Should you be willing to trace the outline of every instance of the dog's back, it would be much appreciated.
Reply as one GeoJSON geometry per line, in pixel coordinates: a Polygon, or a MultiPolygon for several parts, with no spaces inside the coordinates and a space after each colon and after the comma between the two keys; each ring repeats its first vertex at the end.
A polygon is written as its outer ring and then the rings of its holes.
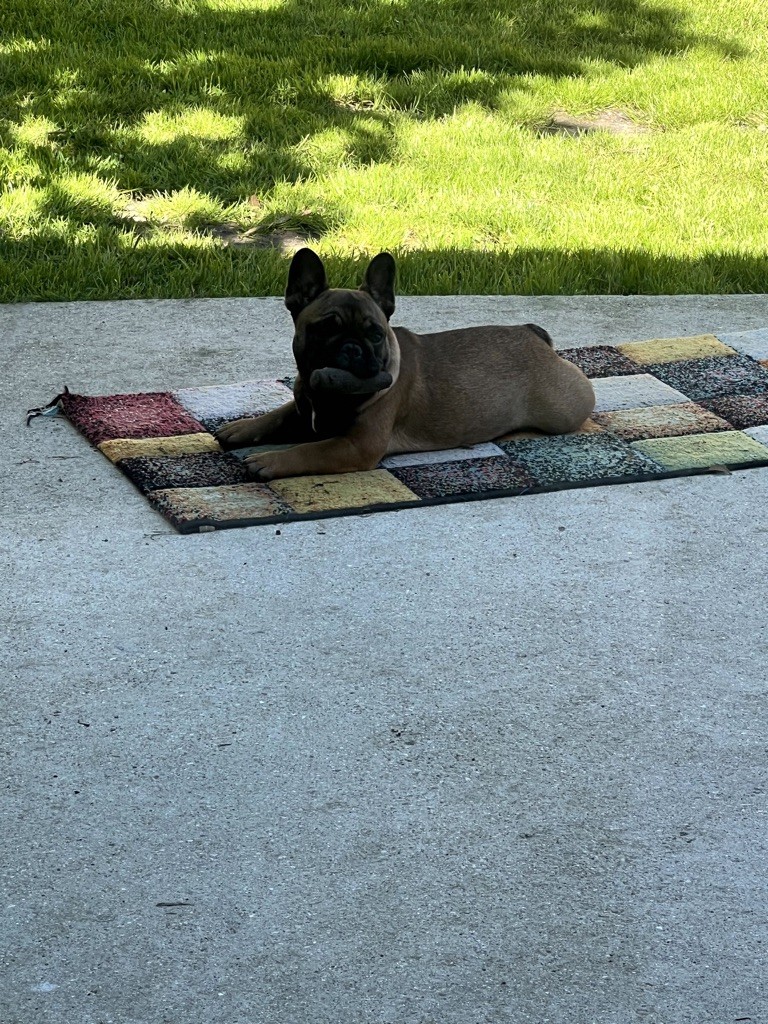
{"type": "Polygon", "coordinates": [[[535,325],[466,328],[418,336],[403,328],[393,328],[401,350],[401,368],[397,388],[408,389],[408,399],[399,403],[403,414],[396,423],[393,444],[403,451],[475,444],[527,426],[549,433],[562,433],[577,429],[590,416],[595,400],[591,383],[577,367],[558,356],[547,331],[535,325]]]}

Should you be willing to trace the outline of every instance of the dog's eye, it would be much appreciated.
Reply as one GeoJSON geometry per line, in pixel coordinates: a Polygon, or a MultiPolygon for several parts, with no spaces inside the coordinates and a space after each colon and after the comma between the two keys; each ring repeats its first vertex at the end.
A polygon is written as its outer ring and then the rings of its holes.
{"type": "Polygon", "coordinates": [[[326,339],[338,332],[342,325],[341,318],[335,314],[331,314],[319,320],[307,325],[307,333],[310,337],[326,339]]]}

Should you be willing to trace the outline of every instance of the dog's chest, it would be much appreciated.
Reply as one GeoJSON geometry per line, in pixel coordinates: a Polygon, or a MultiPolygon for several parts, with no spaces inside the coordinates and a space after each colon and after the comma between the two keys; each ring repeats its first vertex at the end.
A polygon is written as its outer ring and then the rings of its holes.
{"type": "Polygon", "coordinates": [[[309,410],[312,430],[319,438],[324,439],[341,436],[348,432],[358,417],[357,403],[337,399],[331,402],[326,402],[313,398],[309,403],[309,410]]]}

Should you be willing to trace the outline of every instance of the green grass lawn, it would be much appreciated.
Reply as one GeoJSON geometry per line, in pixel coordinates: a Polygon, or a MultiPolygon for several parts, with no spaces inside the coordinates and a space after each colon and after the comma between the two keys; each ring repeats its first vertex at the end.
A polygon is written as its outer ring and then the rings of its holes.
{"type": "Polygon", "coordinates": [[[398,259],[403,293],[768,292],[768,10],[765,0],[220,0],[4,0],[0,23],[0,301],[277,294],[282,292],[292,244],[305,237],[325,258],[335,284],[356,284],[363,258],[387,247],[398,259]]]}

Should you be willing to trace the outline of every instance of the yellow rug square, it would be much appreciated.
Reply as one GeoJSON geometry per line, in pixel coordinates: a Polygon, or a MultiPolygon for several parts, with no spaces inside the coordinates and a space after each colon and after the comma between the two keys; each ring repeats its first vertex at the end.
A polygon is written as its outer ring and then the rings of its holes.
{"type": "Polygon", "coordinates": [[[97,447],[111,462],[116,463],[122,459],[140,456],[150,456],[169,455],[173,456],[221,451],[220,446],[210,433],[193,433],[192,434],[134,439],[114,439],[101,442],[97,447]]]}
{"type": "Polygon", "coordinates": [[[748,464],[768,461],[766,447],[753,438],[740,431],[730,431],[673,437],[657,438],[632,442],[631,447],[649,457],[669,471],[677,471],[723,465],[727,466],[748,464]]]}
{"type": "Polygon", "coordinates": [[[303,513],[406,502],[417,502],[421,499],[385,469],[376,469],[368,472],[307,476],[281,479],[270,482],[269,487],[297,512],[303,513]]]}
{"type": "Polygon", "coordinates": [[[663,339],[658,339],[621,344],[615,347],[624,355],[639,365],[645,365],[719,356],[729,356],[736,355],[736,351],[718,340],[714,335],[707,334],[697,336],[663,339]]]}

